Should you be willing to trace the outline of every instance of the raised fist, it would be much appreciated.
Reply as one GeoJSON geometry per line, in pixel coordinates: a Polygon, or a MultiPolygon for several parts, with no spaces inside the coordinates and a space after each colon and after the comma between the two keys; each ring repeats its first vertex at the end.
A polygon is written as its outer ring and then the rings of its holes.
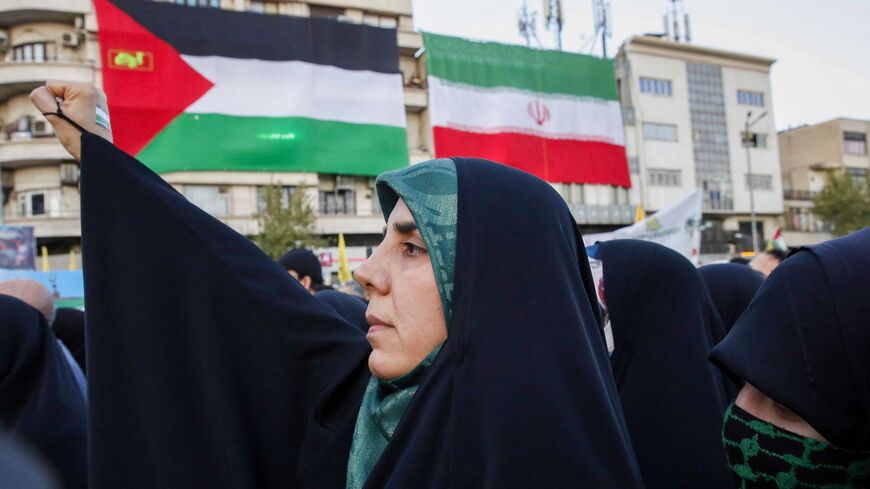
{"type": "MultiPolygon", "coordinates": [[[[48,81],[45,85],[33,90],[30,95],[31,102],[43,113],[53,113],[58,111],[58,99],[62,113],[91,133],[112,141],[112,135],[109,127],[107,103],[105,93],[91,84],[61,81],[48,81]]],[[[63,119],[55,115],[46,115],[47,120],[51,123],[60,142],[65,148],[76,160],[80,160],[81,154],[80,131],[63,119]]]]}

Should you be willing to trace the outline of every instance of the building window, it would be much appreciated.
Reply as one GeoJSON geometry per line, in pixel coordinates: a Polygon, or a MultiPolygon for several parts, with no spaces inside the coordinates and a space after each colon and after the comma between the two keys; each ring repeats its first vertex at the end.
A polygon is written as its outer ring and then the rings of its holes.
{"type": "Polygon", "coordinates": [[[60,208],[60,195],[59,190],[40,190],[36,191],[17,192],[18,217],[27,217],[57,215],[60,208]]]}
{"type": "Polygon", "coordinates": [[[323,215],[355,215],[355,192],[351,189],[338,189],[334,191],[327,191],[321,190],[319,193],[319,212],[323,215]]]}
{"type": "Polygon", "coordinates": [[[230,188],[227,186],[205,185],[185,185],[183,189],[183,194],[189,201],[210,214],[216,216],[230,216],[230,188]]]}
{"type": "Polygon", "coordinates": [[[641,93],[646,93],[659,96],[672,96],[672,81],[668,80],[644,77],[640,77],[640,87],[641,93]]]}
{"type": "Polygon", "coordinates": [[[866,155],[867,153],[866,133],[852,132],[844,132],[844,153],[854,155],[866,155]]]}
{"type": "Polygon", "coordinates": [[[694,160],[696,186],[703,189],[703,209],[708,210],[732,210],[733,196],[731,176],[731,164],[729,152],[729,134],[725,111],[725,96],[721,67],[702,63],[687,63],[687,85],[693,141],[692,147],[694,160]]]}
{"type": "Polygon", "coordinates": [[[175,4],[182,5],[194,7],[220,8],[220,0],[175,0],[175,4]]]}
{"type": "Polygon", "coordinates": [[[628,161],[629,169],[631,174],[639,174],[639,161],[638,157],[628,157],[628,161]]]}
{"type": "Polygon", "coordinates": [[[741,132],[741,142],[744,147],[757,148],[765,149],[768,147],[767,142],[767,134],[748,132],[750,133],[741,132]]]}
{"type": "Polygon", "coordinates": [[[42,62],[46,61],[47,43],[42,42],[18,45],[13,48],[13,60],[19,62],[42,62]]]}
{"type": "Polygon", "coordinates": [[[765,93],[752,91],[742,90],[738,90],[737,93],[738,104],[745,105],[761,107],[765,107],[764,94],[765,93]]]}
{"type": "Polygon", "coordinates": [[[650,186],[671,187],[681,187],[681,170],[648,169],[648,182],[650,186]]]}
{"type": "Polygon", "coordinates": [[[773,186],[773,179],[771,175],[751,174],[746,174],[747,187],[756,190],[772,190],[773,186]]]}
{"type": "Polygon", "coordinates": [[[672,141],[677,141],[677,132],[676,125],[669,124],[645,123],[643,125],[644,138],[649,140],[672,141]]]}
{"type": "Polygon", "coordinates": [[[787,207],[785,210],[785,228],[790,231],[809,232],[831,232],[831,226],[820,219],[813,213],[811,209],[804,207],[787,207]]]}
{"type": "Polygon", "coordinates": [[[846,169],[849,174],[855,179],[864,179],[868,178],[868,169],[860,168],[847,167],[846,169]]]}
{"type": "Polygon", "coordinates": [[[310,17],[316,17],[332,19],[337,19],[345,15],[345,9],[341,8],[325,6],[313,5],[309,5],[310,17]]]}
{"type": "MultiPolygon", "coordinates": [[[[280,186],[281,200],[281,208],[285,209],[289,207],[290,201],[295,193],[297,187],[291,186],[280,186]]],[[[263,193],[263,186],[258,186],[256,190],[257,206],[258,212],[264,212],[266,209],[266,204],[263,193]]]]}

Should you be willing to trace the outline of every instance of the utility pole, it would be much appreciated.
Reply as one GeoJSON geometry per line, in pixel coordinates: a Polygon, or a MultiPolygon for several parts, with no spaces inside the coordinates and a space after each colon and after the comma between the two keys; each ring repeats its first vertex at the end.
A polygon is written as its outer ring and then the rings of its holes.
{"type": "Polygon", "coordinates": [[[754,188],[753,175],[751,163],[751,147],[757,147],[757,140],[756,135],[750,132],[751,127],[767,115],[766,111],[753,120],[751,120],[752,115],[752,111],[748,111],[746,116],[744,130],[741,136],[742,142],[746,150],[747,168],[748,174],[746,182],[749,189],[750,201],[751,225],[751,231],[753,252],[757,254],[759,250],[757,235],[757,230],[754,194],[754,188]]]}

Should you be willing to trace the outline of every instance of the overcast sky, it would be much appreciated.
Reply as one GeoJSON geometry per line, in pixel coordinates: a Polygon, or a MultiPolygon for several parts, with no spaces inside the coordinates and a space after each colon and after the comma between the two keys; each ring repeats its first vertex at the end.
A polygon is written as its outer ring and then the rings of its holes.
{"type": "MultiPolygon", "coordinates": [[[[684,0],[685,9],[690,14],[693,43],[700,45],[777,58],[772,70],[773,105],[776,127],[780,129],[842,117],[870,119],[870,0],[684,0]]],[[[468,38],[521,44],[525,42],[517,33],[517,15],[523,0],[414,0],[414,18],[416,29],[468,38]]],[[[608,54],[611,58],[621,43],[633,35],[662,31],[662,16],[670,5],[670,0],[611,0],[613,19],[613,37],[608,44],[608,54]]],[[[593,33],[592,0],[563,0],[565,23],[563,30],[563,49],[576,52],[588,43],[593,33]]],[[[538,11],[538,35],[545,48],[555,47],[552,33],[544,29],[541,17],[542,0],[528,0],[529,9],[538,11]]],[[[599,39],[592,54],[601,55],[601,43],[599,39]]]]}

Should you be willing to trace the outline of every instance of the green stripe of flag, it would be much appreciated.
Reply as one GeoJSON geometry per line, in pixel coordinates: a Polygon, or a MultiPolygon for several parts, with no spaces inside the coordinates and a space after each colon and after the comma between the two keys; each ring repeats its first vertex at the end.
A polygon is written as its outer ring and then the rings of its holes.
{"type": "Polygon", "coordinates": [[[534,49],[491,42],[479,42],[428,33],[423,33],[429,74],[443,80],[484,87],[509,87],[538,92],[618,100],[614,70],[611,60],[564,52],[534,49]]]}
{"type": "Polygon", "coordinates": [[[294,171],[374,176],[384,171],[409,165],[405,128],[391,126],[356,124],[307,118],[241,117],[216,114],[194,114],[184,113],[176,118],[136,156],[156,172],[212,170],[245,171],[294,171]]]}

